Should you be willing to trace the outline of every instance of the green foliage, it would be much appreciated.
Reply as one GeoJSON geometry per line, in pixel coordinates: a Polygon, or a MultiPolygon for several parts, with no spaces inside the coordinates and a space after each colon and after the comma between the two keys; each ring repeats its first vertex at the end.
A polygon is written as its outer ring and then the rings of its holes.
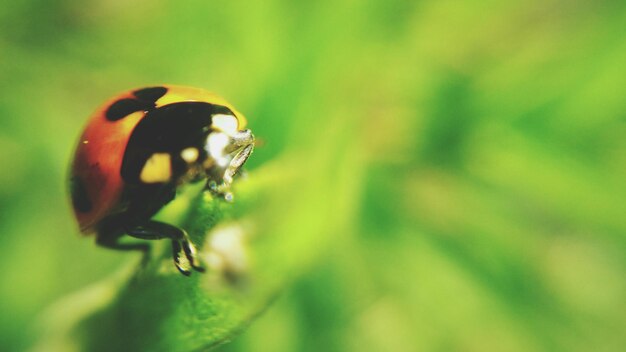
{"type": "Polygon", "coordinates": [[[624,36],[626,7],[622,1],[381,1],[288,2],[132,1],[50,2],[31,0],[0,8],[0,164],[6,172],[0,173],[0,263],[5,269],[0,286],[0,347],[18,351],[32,344],[44,350],[105,350],[109,348],[182,351],[232,341],[216,348],[225,351],[396,351],[429,350],[557,351],[620,350],[624,344],[626,281],[626,221],[622,213],[626,190],[624,36]],[[203,87],[223,95],[249,117],[250,126],[262,142],[248,163],[249,176],[237,183],[235,204],[224,204],[211,199],[183,197],[159,215],[185,226],[202,249],[210,270],[185,278],[173,270],[168,243],[155,243],[149,256],[107,251],[77,237],[63,187],[67,161],[85,118],[104,98],[124,89],[166,82],[203,87]],[[244,233],[247,267],[232,274],[212,262],[212,235],[233,225],[244,233]]]}
{"type": "MultiPolygon", "coordinates": [[[[348,199],[343,195],[349,188],[349,178],[311,179],[308,168],[290,172],[293,161],[277,160],[237,184],[236,201],[232,204],[193,189],[183,193],[157,217],[171,220],[182,216],[182,227],[188,230],[206,266],[207,272],[184,277],[173,266],[169,243],[154,248],[143,257],[140,263],[129,263],[122,273],[106,279],[92,288],[68,298],[47,314],[42,329],[46,335],[35,348],[44,351],[52,346],[59,350],[73,350],[78,340],[79,349],[92,351],[139,350],[187,351],[205,349],[225,342],[232,338],[260,314],[294,276],[301,275],[327,245],[331,235],[345,220],[317,208],[338,199],[348,199]],[[63,324],[67,319],[67,311],[82,311],[69,326],[63,324]],[[284,213],[289,218],[270,219],[284,213]],[[93,290],[110,294],[93,294],[93,290]]],[[[341,154],[333,153],[333,157],[341,158],[341,154]]],[[[347,162],[338,171],[351,165],[347,162]]]]}

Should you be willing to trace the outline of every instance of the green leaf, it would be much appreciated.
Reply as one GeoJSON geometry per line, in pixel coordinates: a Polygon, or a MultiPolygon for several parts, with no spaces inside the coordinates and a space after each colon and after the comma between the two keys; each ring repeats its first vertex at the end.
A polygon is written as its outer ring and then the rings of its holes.
{"type": "Polygon", "coordinates": [[[154,241],[150,252],[141,258],[136,257],[110,278],[63,299],[48,311],[42,323],[42,336],[35,349],[106,351],[116,350],[179,351],[201,350],[229,341],[267,308],[269,304],[294,277],[308,269],[330,243],[345,221],[341,208],[348,206],[342,193],[349,192],[355,168],[349,157],[335,153],[332,145],[308,154],[303,152],[271,162],[238,181],[235,188],[235,202],[229,203],[212,197],[206,192],[193,196],[193,191],[188,191],[181,196],[158,217],[179,220],[181,227],[186,229],[197,246],[207,271],[186,277],[180,274],[173,264],[169,241],[154,241]],[[330,167],[338,160],[344,160],[339,167],[330,167]],[[298,155],[310,155],[305,161],[298,155]]]}

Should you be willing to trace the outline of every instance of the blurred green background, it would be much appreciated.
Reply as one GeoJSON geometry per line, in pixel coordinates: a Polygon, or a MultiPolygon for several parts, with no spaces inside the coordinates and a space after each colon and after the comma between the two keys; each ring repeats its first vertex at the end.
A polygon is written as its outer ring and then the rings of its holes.
{"type": "Polygon", "coordinates": [[[78,235],[65,192],[65,175],[73,146],[88,115],[106,98],[126,89],[163,83],[203,87],[223,95],[249,117],[249,125],[263,142],[248,163],[251,179],[262,165],[299,150],[298,161],[306,163],[331,145],[351,153],[355,167],[347,205],[333,211],[347,221],[305,273],[293,279],[267,311],[221,351],[619,351],[626,345],[626,116],[626,4],[622,1],[430,1],[389,0],[292,2],[288,1],[214,1],[28,0],[0,5],[0,168],[0,350],[16,351],[28,348],[39,338],[34,327],[42,312],[55,301],[105,277],[119,268],[122,254],[102,249],[78,235]]]}

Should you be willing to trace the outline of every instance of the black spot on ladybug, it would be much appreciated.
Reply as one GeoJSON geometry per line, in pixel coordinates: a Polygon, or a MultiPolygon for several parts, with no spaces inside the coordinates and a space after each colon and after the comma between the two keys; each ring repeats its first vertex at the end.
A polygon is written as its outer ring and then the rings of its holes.
{"type": "Polygon", "coordinates": [[[166,94],[168,88],[162,87],[147,87],[149,88],[144,88],[133,92],[134,96],[143,101],[156,102],[160,98],[166,94]]]}
{"type": "Polygon", "coordinates": [[[134,112],[141,111],[145,111],[154,108],[154,104],[134,99],[124,98],[126,99],[121,99],[112,104],[107,110],[105,114],[107,120],[112,121],[116,121],[121,119],[125,117],[134,112]]]}
{"type": "MultiPolygon", "coordinates": [[[[128,140],[121,168],[122,179],[129,185],[142,184],[140,175],[143,168],[150,156],[155,153],[167,153],[171,155],[180,155],[180,151],[190,146],[194,147],[200,151],[204,150],[204,146],[212,123],[212,117],[216,112],[218,106],[204,102],[179,102],[166,105],[149,111],[137,124],[128,140]]],[[[172,180],[178,177],[187,169],[187,164],[181,158],[174,158],[172,165],[172,180]]]]}
{"type": "Polygon", "coordinates": [[[93,209],[93,205],[87,194],[85,186],[82,180],[78,177],[75,176],[71,178],[70,183],[71,195],[73,206],[77,211],[83,213],[87,213],[93,209]]]}

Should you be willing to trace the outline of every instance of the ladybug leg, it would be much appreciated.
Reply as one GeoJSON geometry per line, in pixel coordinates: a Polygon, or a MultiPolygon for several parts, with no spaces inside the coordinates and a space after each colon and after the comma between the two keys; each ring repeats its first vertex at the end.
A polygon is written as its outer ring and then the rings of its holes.
{"type": "Polygon", "coordinates": [[[228,152],[233,152],[237,151],[235,155],[226,168],[222,177],[223,183],[216,187],[214,186],[210,188],[213,192],[224,196],[227,201],[232,201],[233,196],[230,190],[234,177],[240,170],[243,165],[253,152],[255,139],[254,135],[252,134],[250,130],[245,130],[237,133],[231,137],[231,143],[227,149],[228,152]]]}
{"type": "Polygon", "coordinates": [[[199,261],[196,248],[191,241],[187,233],[183,230],[177,227],[161,222],[151,220],[146,223],[128,230],[127,233],[133,237],[150,240],[169,238],[172,240],[173,255],[175,265],[180,272],[185,275],[190,275],[192,269],[200,272],[204,271],[199,261]]]}
{"type": "Polygon", "coordinates": [[[143,252],[142,263],[147,263],[149,258],[148,254],[150,250],[150,246],[146,243],[124,243],[120,241],[125,232],[98,232],[96,239],[96,244],[102,247],[116,250],[127,251],[133,251],[135,250],[143,252]]]}
{"type": "Polygon", "coordinates": [[[120,242],[121,237],[125,234],[123,232],[115,233],[109,232],[111,233],[99,233],[96,239],[96,243],[100,246],[107,248],[126,251],[139,250],[144,252],[148,252],[150,248],[149,244],[143,243],[124,243],[120,242]]]}
{"type": "Polygon", "coordinates": [[[247,160],[253,151],[254,145],[255,144],[251,143],[246,145],[235,155],[226,169],[224,175],[224,183],[228,185],[232,184],[234,175],[236,174],[247,160]]]}

